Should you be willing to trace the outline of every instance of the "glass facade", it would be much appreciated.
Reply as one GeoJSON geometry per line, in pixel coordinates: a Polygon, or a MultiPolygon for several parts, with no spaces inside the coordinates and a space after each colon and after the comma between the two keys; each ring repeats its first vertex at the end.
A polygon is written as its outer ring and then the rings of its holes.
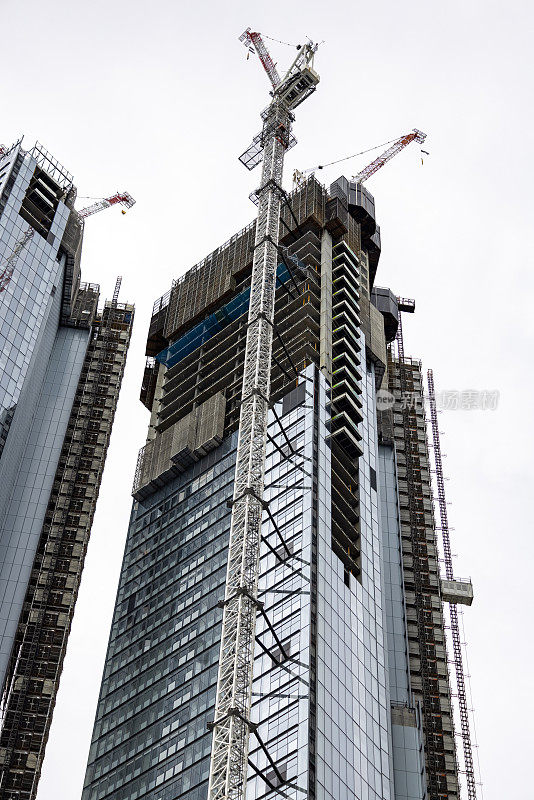
{"type": "Polygon", "coordinates": [[[0,685],[2,706],[0,732],[0,794],[4,800],[31,800],[35,799],[101,479],[130,338],[134,307],[114,301],[98,313],[99,286],[80,283],[80,260],[84,223],[72,206],[77,194],[70,175],[40,144],[25,152],[18,142],[0,157],[0,685]]]}
{"type": "Polygon", "coordinates": [[[60,295],[58,291],[43,338],[47,341],[47,348],[42,347],[39,352],[40,359],[50,350],[50,357],[34,365],[28,376],[0,466],[4,475],[12,474],[13,482],[6,480],[0,491],[3,501],[2,507],[0,547],[0,674],[2,679],[8,663],[47,509],[62,446],[88,342],[89,331],[57,328],[60,306],[60,295]]]}
{"type": "MultiPolygon", "coordinates": [[[[408,644],[394,450],[380,446],[375,393],[387,373],[387,346],[383,315],[370,301],[369,266],[364,240],[376,232],[372,208],[338,186],[334,197],[312,179],[291,197],[295,213],[286,224],[303,223],[287,250],[303,267],[276,295],[275,326],[283,347],[274,339],[270,397],[276,398],[268,419],[257,619],[246,796],[248,800],[422,800],[426,795],[420,709],[413,703],[407,662],[408,644]]],[[[147,355],[154,356],[141,396],[151,413],[149,440],[141,453],[134,488],[135,496],[82,800],[207,800],[215,700],[235,458],[246,325],[243,315],[226,319],[226,309],[248,293],[250,249],[244,236],[238,252],[220,248],[173,286],[170,303],[156,305],[147,340],[147,355]],[[215,396],[219,399],[210,411],[209,433],[199,421],[215,396]],[[225,270],[232,274],[234,297],[230,302],[225,270]]]]}
{"type": "Polygon", "coordinates": [[[309,791],[311,758],[309,744],[314,735],[315,694],[312,677],[312,658],[313,648],[312,615],[313,555],[317,524],[315,487],[317,482],[317,418],[314,403],[318,386],[314,368],[310,366],[300,380],[299,385],[275,406],[276,416],[269,415],[265,496],[270,512],[263,517],[260,559],[259,598],[263,604],[263,613],[258,615],[251,718],[258,726],[258,735],[250,735],[248,800],[279,796],[278,787],[292,800],[309,791]]]}
{"type": "MultiPolygon", "coordinates": [[[[317,797],[326,800],[351,800],[355,797],[365,800],[386,800],[391,797],[389,750],[388,738],[390,733],[389,696],[383,622],[383,601],[381,585],[381,560],[377,489],[371,487],[371,470],[377,470],[377,439],[374,397],[374,372],[372,365],[362,380],[363,417],[362,430],[364,455],[360,460],[360,503],[362,555],[362,581],[350,578],[350,586],[346,585],[341,561],[332,553],[329,531],[329,450],[323,446],[324,471],[318,484],[324,524],[319,526],[318,567],[317,684],[318,688],[317,733],[317,797]]],[[[323,431],[327,421],[325,410],[321,411],[323,431]]]]}
{"type": "Polygon", "coordinates": [[[49,232],[44,236],[30,226],[20,213],[34,175],[40,168],[35,158],[17,146],[0,161],[0,271],[3,275],[0,296],[0,685],[4,678],[25,593],[70,412],[68,405],[72,402],[88,341],[88,331],[59,330],[66,257],[57,255],[71,209],[59,200],[48,222],[49,232]],[[16,258],[9,260],[28,230],[34,232],[16,258]]]}
{"type": "MultiPolygon", "coordinates": [[[[35,231],[14,262],[12,274],[1,295],[0,312],[0,456],[3,448],[34,352],[38,349],[43,327],[52,307],[54,293],[62,291],[63,264],[56,259],[70,211],[64,203],[59,203],[47,239],[35,231]]],[[[4,264],[31,228],[19,213],[37,164],[30,154],[18,155],[22,161],[16,170],[18,149],[0,161],[0,174],[4,169],[4,164],[9,164],[9,172],[15,176],[0,217],[0,263],[4,264]]]]}
{"type": "MultiPolygon", "coordinates": [[[[150,798],[154,800],[205,800],[207,793],[211,736],[206,724],[213,722],[222,612],[217,604],[224,597],[230,517],[228,502],[232,497],[237,435],[233,434],[217,449],[145,501],[134,503],[86,776],[83,800],[150,798]]],[[[260,723],[261,735],[284,774],[300,786],[307,782],[308,768],[309,666],[310,660],[311,476],[304,466],[313,453],[313,405],[303,390],[311,380],[309,395],[313,398],[313,379],[309,378],[291,401],[276,406],[284,425],[284,434],[272,415],[268,426],[274,442],[269,446],[266,468],[266,495],[270,500],[271,517],[265,516],[259,592],[285,653],[279,650],[261,616],[258,621],[258,648],[254,674],[253,713],[260,723]],[[290,459],[281,454],[286,435],[298,455],[290,459]]],[[[251,759],[268,778],[271,767],[251,736],[251,759]]],[[[265,782],[251,771],[248,795],[250,799],[265,796],[265,782]]]]}
{"type": "Polygon", "coordinates": [[[396,703],[408,703],[410,699],[409,674],[407,647],[406,618],[400,537],[400,532],[395,455],[392,447],[380,446],[379,451],[380,467],[379,471],[383,548],[384,591],[389,663],[389,673],[391,700],[396,703]]]}
{"type": "Polygon", "coordinates": [[[200,800],[206,796],[211,737],[206,724],[213,719],[222,611],[216,604],[224,595],[230,515],[227,502],[232,496],[236,439],[235,434],[214,451],[145,501],[134,503],[89,759],[83,800],[151,798],[161,800],[200,800]]]}
{"type": "MultiPolygon", "coordinates": [[[[276,416],[270,416],[266,471],[266,496],[270,513],[264,515],[259,590],[265,614],[259,614],[254,674],[252,718],[258,725],[259,738],[251,734],[247,800],[277,797],[279,787],[289,799],[309,795],[312,784],[320,800],[385,800],[394,796],[391,785],[391,737],[389,680],[383,616],[383,573],[378,492],[370,472],[379,470],[375,406],[375,379],[372,365],[363,380],[364,414],[361,471],[362,582],[352,578],[347,586],[343,565],[332,551],[330,519],[330,466],[328,390],[325,378],[309,366],[297,389],[275,406],[276,416]]],[[[236,437],[234,433],[219,448],[145,500],[134,503],[82,800],[202,800],[206,799],[211,737],[206,725],[213,720],[222,611],[217,604],[223,597],[227,555],[236,437]]]]}

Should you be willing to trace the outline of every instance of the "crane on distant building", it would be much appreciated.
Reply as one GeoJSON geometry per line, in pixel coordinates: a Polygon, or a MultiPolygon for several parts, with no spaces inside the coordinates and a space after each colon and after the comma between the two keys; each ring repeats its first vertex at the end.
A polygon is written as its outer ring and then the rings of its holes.
{"type": "MultiPolygon", "coordinates": [[[[33,236],[35,232],[33,228],[29,227],[15,245],[12,252],[5,262],[0,272],[0,293],[6,289],[12,277],[17,259],[22,251],[33,236]]],[[[107,208],[119,203],[130,209],[136,202],[128,192],[117,193],[111,197],[99,200],[92,205],[76,212],[81,218],[86,218],[107,208]]],[[[0,155],[6,150],[4,146],[0,145],[0,155]]]]}
{"type": "Polygon", "coordinates": [[[11,254],[5,262],[4,267],[0,273],[0,293],[6,289],[11,279],[17,259],[20,254],[34,234],[34,229],[30,226],[25,232],[21,238],[15,245],[11,254]]]}
{"type": "Polygon", "coordinates": [[[256,620],[258,608],[258,578],[262,520],[268,411],[270,403],[270,380],[280,216],[284,154],[295,141],[291,134],[291,126],[294,120],[293,110],[315,90],[320,78],[313,69],[313,58],[318,45],[308,42],[298,49],[298,55],[282,79],[279,75],[260,34],[247,28],[239,40],[257,53],[272,85],[271,104],[262,112],[263,128],[240,159],[249,170],[262,162],[261,184],[256,193],[258,205],[245,351],[227,569],[215,710],[208,793],[208,800],[245,800],[248,765],[248,746],[250,733],[255,728],[250,719],[256,620]]]}
{"type": "MultiPolygon", "coordinates": [[[[126,209],[130,209],[136,202],[130,194],[126,192],[118,192],[114,195],[108,198],[103,198],[98,200],[93,204],[77,212],[80,217],[85,218],[108,208],[116,204],[122,204],[126,209]]],[[[122,214],[126,213],[123,209],[122,214]]]]}
{"type": "MultiPolygon", "coordinates": [[[[414,141],[422,144],[425,140],[427,135],[418,129],[414,129],[409,133],[404,135],[393,141],[387,143],[391,145],[379,156],[358,173],[351,178],[352,182],[362,183],[374,174],[390,160],[403,150],[407,145],[414,141]]],[[[312,173],[317,169],[323,169],[327,166],[347,160],[363,153],[358,153],[332,162],[302,171],[295,170],[293,178],[295,187],[300,186],[308,175],[312,173]]],[[[370,148],[371,151],[377,148],[370,148]]]]}

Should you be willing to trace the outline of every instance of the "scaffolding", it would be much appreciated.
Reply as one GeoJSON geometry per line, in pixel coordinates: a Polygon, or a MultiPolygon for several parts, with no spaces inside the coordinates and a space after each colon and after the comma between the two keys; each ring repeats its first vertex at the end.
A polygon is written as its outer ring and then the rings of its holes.
{"type": "MultiPolygon", "coordinates": [[[[443,728],[440,683],[441,678],[437,648],[441,644],[437,641],[433,597],[439,597],[439,583],[432,585],[432,566],[431,561],[435,560],[432,546],[427,537],[427,528],[421,471],[417,410],[413,402],[408,402],[409,398],[413,399],[413,363],[405,358],[402,325],[402,313],[399,313],[399,323],[396,336],[397,352],[397,371],[400,387],[400,408],[402,416],[402,436],[407,494],[407,518],[403,521],[408,529],[411,553],[411,578],[406,572],[407,563],[404,558],[407,592],[413,591],[419,664],[418,675],[421,681],[421,692],[426,763],[426,775],[429,800],[441,800],[459,795],[454,788],[449,786],[446,774],[452,772],[447,767],[447,762],[443,728]]],[[[401,305],[407,310],[413,310],[413,303],[403,300],[401,305]]]]}
{"type": "MultiPolygon", "coordinates": [[[[471,739],[464,670],[463,665],[461,641],[458,617],[457,602],[449,601],[449,607],[451,636],[453,647],[453,661],[456,678],[458,702],[468,800],[476,800],[477,795],[471,739]]],[[[452,563],[452,555],[445,493],[444,480],[436,401],[433,374],[433,370],[427,370],[427,376],[433,444],[436,480],[441,526],[441,534],[446,578],[447,582],[455,582],[452,563]]]]}
{"type": "Polygon", "coordinates": [[[133,306],[118,303],[118,280],[112,302],[106,303],[100,315],[88,320],[83,314],[86,304],[94,309],[98,296],[92,286],[80,287],[75,312],[85,327],[91,326],[90,339],[62,449],[29,586],[19,624],[2,699],[2,727],[0,733],[0,795],[3,800],[31,800],[35,797],[49,730],[93,516],[122,377],[133,317],[133,306]]]}

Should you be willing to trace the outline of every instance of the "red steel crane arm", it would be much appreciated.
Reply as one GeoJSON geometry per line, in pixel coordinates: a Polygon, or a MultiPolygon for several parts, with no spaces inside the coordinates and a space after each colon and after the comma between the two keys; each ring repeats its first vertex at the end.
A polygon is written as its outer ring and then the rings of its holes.
{"type": "Polygon", "coordinates": [[[257,54],[269,78],[274,89],[280,84],[281,80],[275,65],[264,43],[260,33],[247,28],[243,34],[239,38],[247,48],[252,47],[257,54]]]}
{"type": "Polygon", "coordinates": [[[390,160],[409,144],[413,141],[423,143],[427,135],[415,128],[412,132],[403,136],[393,143],[388,149],[351,179],[356,182],[362,183],[375,173],[390,160]]]}
{"type": "Polygon", "coordinates": [[[119,203],[123,205],[127,208],[131,208],[136,202],[128,192],[118,192],[111,197],[100,200],[90,206],[78,211],[80,217],[85,218],[101,211],[115,204],[119,203]]]}

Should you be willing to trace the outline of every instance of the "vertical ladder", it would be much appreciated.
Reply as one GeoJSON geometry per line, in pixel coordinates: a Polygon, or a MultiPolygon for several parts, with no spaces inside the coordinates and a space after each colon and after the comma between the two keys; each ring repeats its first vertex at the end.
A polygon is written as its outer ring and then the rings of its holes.
{"type": "MultiPolygon", "coordinates": [[[[476,800],[476,786],[467,702],[457,607],[455,603],[450,603],[449,606],[454,665],[456,678],[459,710],[468,800],[476,800]]],[[[445,493],[443,469],[440,442],[433,374],[433,370],[428,370],[427,374],[436,477],[441,525],[446,580],[454,580],[450,539],[445,493]]]]}

